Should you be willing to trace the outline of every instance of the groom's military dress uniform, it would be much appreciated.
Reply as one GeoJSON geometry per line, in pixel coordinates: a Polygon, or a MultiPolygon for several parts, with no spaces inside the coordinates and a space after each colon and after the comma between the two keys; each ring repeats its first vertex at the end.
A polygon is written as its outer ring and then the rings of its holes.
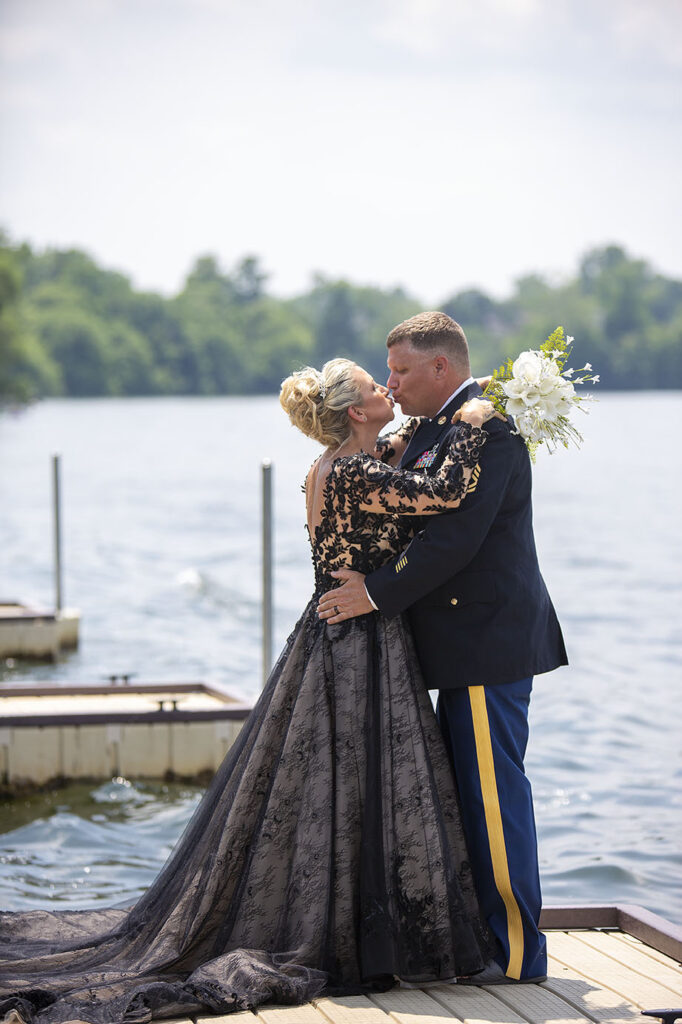
{"type": "MultiPolygon", "coordinates": [[[[538,565],[532,527],[530,459],[524,443],[502,420],[492,419],[486,426],[489,435],[466,497],[459,509],[423,520],[423,527],[400,557],[365,577],[368,592],[380,611],[388,617],[407,612],[427,687],[440,690],[437,713],[455,771],[471,864],[482,910],[501,947],[497,960],[510,979],[533,978],[546,974],[546,942],[538,928],[541,900],[532,794],[522,765],[528,736],[527,715],[533,676],[568,663],[561,630],[538,565]]],[[[479,386],[470,382],[434,419],[423,422],[413,435],[399,465],[435,474],[443,460],[453,431],[452,416],[465,401],[482,393],[479,386]]]]}

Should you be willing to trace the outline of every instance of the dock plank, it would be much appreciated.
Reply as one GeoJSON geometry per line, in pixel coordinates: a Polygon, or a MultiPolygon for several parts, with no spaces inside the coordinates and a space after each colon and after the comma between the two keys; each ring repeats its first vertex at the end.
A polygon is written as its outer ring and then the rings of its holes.
{"type": "Polygon", "coordinates": [[[641,1021],[641,1009],[634,1004],[629,1002],[612,990],[604,987],[550,956],[548,966],[548,980],[543,985],[585,1014],[585,1019],[595,1021],[601,1024],[631,1024],[635,1021],[641,1021]]]}
{"type": "Polygon", "coordinates": [[[627,945],[635,947],[642,953],[662,964],[670,967],[679,969],[682,966],[679,961],[658,950],[646,945],[642,940],[626,933],[614,931],[610,933],[614,939],[627,945]]]}
{"type": "Polygon", "coordinates": [[[655,968],[651,959],[638,950],[624,945],[618,941],[611,932],[586,931],[577,933],[576,937],[580,940],[615,960],[624,966],[650,979],[655,976],[656,982],[664,985],[677,995],[682,997],[682,968],[675,966],[671,967],[658,962],[655,968]]]}
{"type": "MultiPolygon", "coordinates": [[[[242,1011],[228,1014],[222,1014],[218,1016],[204,1016],[197,1018],[196,1024],[256,1024],[256,1015],[250,1011],[242,1011]]],[[[168,1024],[168,1022],[163,1023],[168,1024]]]]}
{"type": "Polygon", "coordinates": [[[314,1004],[317,1010],[332,1024],[389,1024],[387,1013],[362,994],[357,996],[335,997],[326,997],[316,1000],[314,1004]]]}
{"type": "Polygon", "coordinates": [[[671,994],[670,988],[636,973],[580,940],[577,933],[558,932],[547,932],[548,950],[555,959],[572,968],[589,980],[602,987],[610,989],[640,1009],[669,1005],[671,994]]]}
{"type": "Polygon", "coordinates": [[[265,1024],[324,1024],[325,1019],[311,1002],[300,1006],[285,1006],[269,1004],[259,1008],[257,1012],[257,1018],[265,1024]]]}
{"type": "Polygon", "coordinates": [[[442,985],[429,990],[429,994],[448,1009],[465,1024],[528,1024],[528,1018],[517,1013],[488,990],[475,986],[442,985]]]}
{"type": "Polygon", "coordinates": [[[494,987],[496,996],[532,1024],[545,1024],[550,1021],[554,1024],[572,1024],[576,1021],[585,1021],[585,1013],[577,1009],[560,996],[543,985],[505,985],[484,987],[490,992],[494,987]]]}
{"type": "Polygon", "coordinates": [[[387,1013],[399,1024],[443,1024],[444,1020],[450,1023],[455,1015],[448,1009],[421,989],[405,989],[395,988],[386,992],[380,993],[371,993],[370,1000],[387,1013]]]}

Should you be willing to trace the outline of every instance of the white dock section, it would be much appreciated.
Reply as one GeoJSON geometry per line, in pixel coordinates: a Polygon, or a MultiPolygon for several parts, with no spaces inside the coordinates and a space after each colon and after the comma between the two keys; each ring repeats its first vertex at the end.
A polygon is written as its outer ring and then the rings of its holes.
{"type": "Polygon", "coordinates": [[[239,733],[252,707],[229,694],[201,683],[136,685],[128,684],[68,687],[58,686],[0,688],[0,779],[6,786],[41,785],[57,779],[107,779],[115,776],[161,778],[169,775],[191,777],[215,771],[239,733]]]}
{"type": "Polygon", "coordinates": [[[37,608],[19,602],[0,601],[0,658],[11,658],[48,659],[57,660],[61,651],[78,648],[79,638],[80,610],[73,608],[64,608],[58,611],[37,608]]]}

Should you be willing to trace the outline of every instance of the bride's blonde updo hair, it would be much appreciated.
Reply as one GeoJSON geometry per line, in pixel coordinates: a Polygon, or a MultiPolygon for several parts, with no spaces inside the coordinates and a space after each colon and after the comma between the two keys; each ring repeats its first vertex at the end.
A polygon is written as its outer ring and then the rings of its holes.
{"type": "Polygon", "coordinates": [[[348,439],[351,433],[347,411],[352,405],[362,405],[362,391],[356,379],[357,365],[349,359],[337,358],[325,363],[321,371],[308,367],[293,373],[282,382],[280,394],[280,403],[294,425],[305,434],[329,448],[336,449],[348,439]]]}

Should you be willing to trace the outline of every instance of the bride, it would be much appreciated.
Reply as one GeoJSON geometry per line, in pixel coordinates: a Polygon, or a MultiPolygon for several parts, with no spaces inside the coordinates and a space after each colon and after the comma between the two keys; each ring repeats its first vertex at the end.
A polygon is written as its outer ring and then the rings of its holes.
{"type": "Polygon", "coordinates": [[[322,994],[354,993],[391,986],[397,977],[413,984],[478,971],[491,956],[491,941],[478,910],[449,764],[406,624],[374,613],[333,626],[322,622],[315,611],[319,595],[335,584],[330,574],[341,567],[370,572],[403,548],[419,517],[455,508],[465,495],[487,436],[481,425],[494,414],[489,402],[467,402],[443,466],[434,477],[392,468],[416,424],[376,443],[379,431],[394,417],[391,397],[362,369],[346,359],[333,359],[319,372],[308,367],[283,381],[280,402],[294,424],[326,449],[308,473],[305,491],[316,591],[288,640],[255,707],[159,876],[132,908],[6,913],[0,915],[0,1014],[6,1022],[141,1022],[179,1015],[247,1010],[266,1002],[301,1003],[322,994]]]}

